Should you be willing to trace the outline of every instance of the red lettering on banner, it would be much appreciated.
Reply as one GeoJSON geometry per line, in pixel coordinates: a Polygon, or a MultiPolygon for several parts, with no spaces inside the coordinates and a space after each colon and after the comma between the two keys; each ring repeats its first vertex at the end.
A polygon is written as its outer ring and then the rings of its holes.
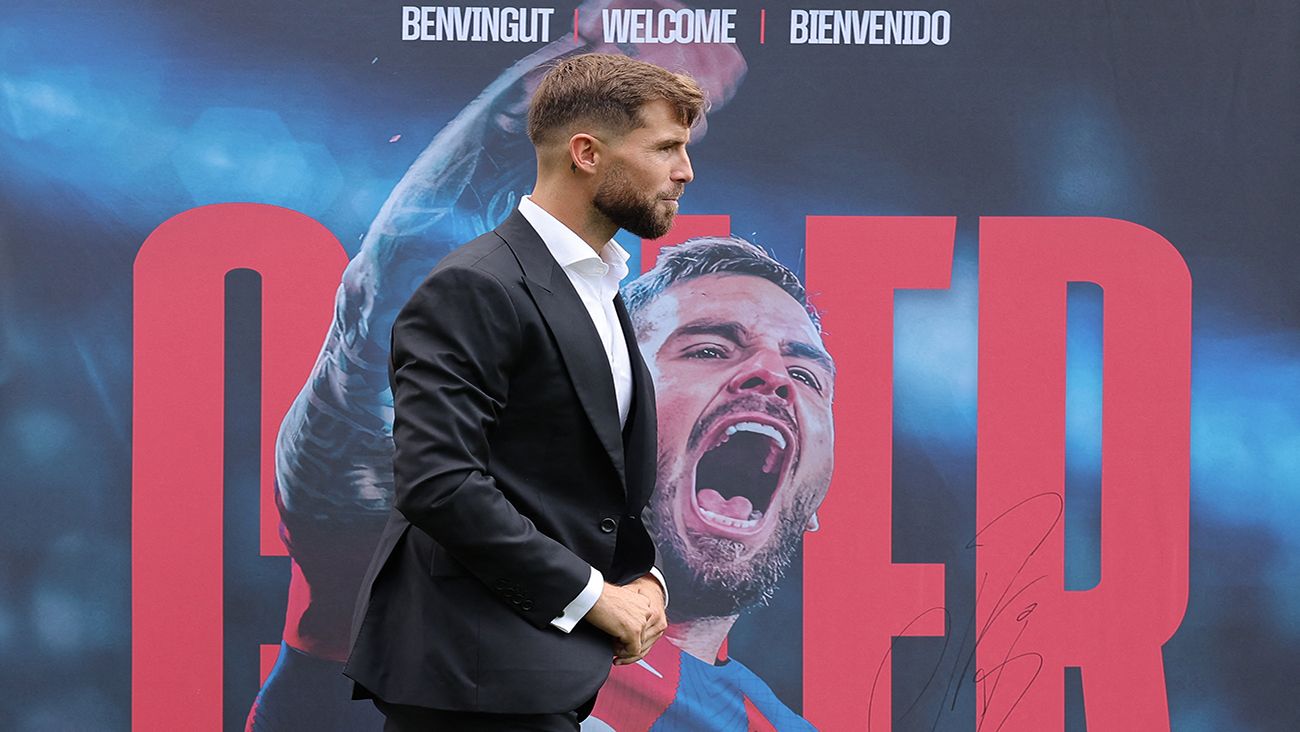
{"type": "MultiPolygon", "coordinates": [[[[1149,229],[1117,220],[1074,218],[984,218],[980,254],[976,661],[972,677],[979,729],[1056,730],[1064,725],[1064,667],[1081,666],[1089,729],[1169,729],[1161,648],[1181,622],[1188,596],[1190,280],[1185,264],[1169,243],[1149,229]],[[1072,281],[1095,282],[1104,292],[1103,414],[1101,582],[1091,591],[1064,591],[1065,286],[1072,281]]],[[[253,204],[226,204],[193,209],[162,224],[144,243],[136,260],[133,470],[133,727],[219,729],[222,721],[222,490],[225,277],[232,269],[250,268],[262,274],[261,552],[281,556],[273,494],[274,440],[283,415],[309,374],[332,315],[332,300],[348,258],[335,238],[314,220],[286,209],[253,204]]],[[[824,311],[825,342],[837,360],[835,475],[820,515],[822,530],[805,541],[804,714],[822,729],[891,729],[892,638],[943,635],[944,566],[892,562],[892,351],[895,290],[949,287],[955,219],[950,217],[816,217],[808,217],[806,279],[815,304],[824,311]]],[[[667,236],[642,242],[642,271],[652,267],[661,248],[695,236],[728,234],[730,217],[681,215],[667,236]]],[[[278,647],[263,647],[263,674],[278,647]]]]}
{"type": "Polygon", "coordinates": [[[830,491],[819,512],[821,531],[806,538],[804,565],[804,715],[820,729],[891,729],[891,638],[902,635],[944,635],[943,613],[931,610],[944,606],[944,566],[936,564],[897,564],[892,559],[892,394],[894,294],[897,289],[943,289],[950,286],[955,227],[955,217],[863,217],[811,216],[807,223],[807,287],[823,314],[824,341],[838,364],[835,404],[835,469],[830,491]]]}
{"type": "Polygon", "coordinates": [[[1188,598],[1189,429],[1191,284],[1186,265],[1171,245],[1156,233],[1130,222],[1095,218],[982,218],[981,223],[979,297],[977,524],[977,639],[975,685],[978,729],[1047,730],[1064,727],[1064,667],[1080,666],[1089,730],[1169,730],[1169,720],[1161,648],[1181,622],[1188,598]],[[1101,582],[1087,592],[1064,590],[1064,529],[1066,326],[1067,282],[1094,282],[1103,289],[1103,439],[1101,497],[1101,582]]]}
{"type": "Polygon", "coordinates": [[[329,325],[332,300],[348,258],[335,237],[316,221],[290,210],[260,204],[224,204],[195,208],[165,221],[144,242],[134,264],[133,469],[132,522],[132,717],[134,730],[222,728],[223,601],[223,518],[224,306],[226,273],[247,267],[262,275],[262,374],[261,465],[263,554],[285,554],[273,531],[277,520],[272,493],[274,440],[283,415],[306,380],[329,325]]]}

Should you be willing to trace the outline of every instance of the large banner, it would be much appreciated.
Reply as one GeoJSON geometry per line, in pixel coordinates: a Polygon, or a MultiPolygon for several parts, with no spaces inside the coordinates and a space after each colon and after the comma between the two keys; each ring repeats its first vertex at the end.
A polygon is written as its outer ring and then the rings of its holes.
{"type": "Polygon", "coordinates": [[[0,728],[15,730],[375,730],[383,721],[341,674],[357,587],[392,503],[392,403],[386,364],[394,315],[444,254],[500,222],[530,189],[536,166],[523,127],[527,98],[550,62],[589,50],[625,54],[695,75],[712,102],[689,147],[695,173],[673,230],[661,240],[616,237],[633,255],[624,289],[658,393],[658,486],[648,517],[670,589],[670,631],[642,663],[615,668],[583,730],[1300,730],[1294,687],[1300,672],[1300,213],[1300,7],[1292,3],[1081,2],[684,4],[650,0],[522,5],[405,5],[395,2],[8,2],[0,12],[0,469],[6,502],[0,517],[0,728]]]}

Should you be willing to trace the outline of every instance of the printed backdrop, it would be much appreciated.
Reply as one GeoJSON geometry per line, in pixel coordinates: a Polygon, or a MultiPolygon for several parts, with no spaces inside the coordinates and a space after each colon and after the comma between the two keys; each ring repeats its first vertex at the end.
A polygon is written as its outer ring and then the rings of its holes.
{"type": "MultiPolygon", "coordinates": [[[[405,6],[395,2],[17,2],[0,9],[0,467],[6,509],[0,513],[0,727],[15,730],[380,730],[380,720],[339,675],[355,588],[391,500],[391,402],[384,369],[393,314],[445,252],[501,221],[531,184],[535,164],[521,126],[527,94],[549,61],[584,50],[624,53],[697,75],[713,101],[690,149],[695,171],[676,229],[660,242],[617,236],[632,253],[630,283],[686,238],[733,235],[759,246],[806,286],[834,372],[790,366],[789,435],[746,426],[661,489],[740,520],[781,522],[761,551],[735,544],[729,583],[681,558],[669,574],[677,629],[717,616],[730,626],[718,653],[686,653],[664,640],[644,663],[616,670],[585,730],[789,730],[1292,730],[1300,727],[1293,681],[1300,672],[1300,249],[1297,245],[1300,8],[1289,2],[1061,2],[684,5],[644,1],[528,6],[405,6]]],[[[731,342],[691,344],[689,363],[641,343],[660,380],[662,463],[685,455],[682,438],[706,418],[688,408],[693,395],[718,388],[731,342]]],[[[718,275],[750,295],[748,316],[790,312],[791,299],[753,274],[718,275]]],[[[681,290],[672,296],[681,314],[708,305],[681,290]]]]}

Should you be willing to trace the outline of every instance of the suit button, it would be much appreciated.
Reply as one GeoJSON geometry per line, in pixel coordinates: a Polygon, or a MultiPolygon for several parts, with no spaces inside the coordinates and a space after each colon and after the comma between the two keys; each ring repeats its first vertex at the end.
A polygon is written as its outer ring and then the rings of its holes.
{"type": "Polygon", "coordinates": [[[607,517],[601,520],[599,527],[602,532],[607,533],[613,533],[617,527],[617,523],[615,519],[607,517]]]}
{"type": "Polygon", "coordinates": [[[534,605],[531,600],[525,600],[520,604],[520,608],[525,611],[528,611],[532,609],[534,605]]]}

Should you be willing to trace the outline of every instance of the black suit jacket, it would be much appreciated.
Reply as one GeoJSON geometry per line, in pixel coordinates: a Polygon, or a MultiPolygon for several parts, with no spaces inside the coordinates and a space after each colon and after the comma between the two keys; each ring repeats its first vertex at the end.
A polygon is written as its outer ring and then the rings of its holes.
{"type": "Polygon", "coordinates": [[[592,321],[568,277],[518,210],[499,227],[449,254],[428,276],[394,322],[390,374],[394,398],[395,506],[363,583],[354,619],[352,650],[344,672],[357,683],[353,696],[442,709],[530,713],[569,712],[593,697],[610,672],[613,639],[582,621],[567,635],[550,624],[588,583],[592,565],[610,582],[623,583],[647,573],[657,554],[639,517],[654,488],[656,432],[653,387],[620,297],[615,304],[628,346],[633,375],[633,399],[625,430],[620,428],[608,360],[592,321]]]}

